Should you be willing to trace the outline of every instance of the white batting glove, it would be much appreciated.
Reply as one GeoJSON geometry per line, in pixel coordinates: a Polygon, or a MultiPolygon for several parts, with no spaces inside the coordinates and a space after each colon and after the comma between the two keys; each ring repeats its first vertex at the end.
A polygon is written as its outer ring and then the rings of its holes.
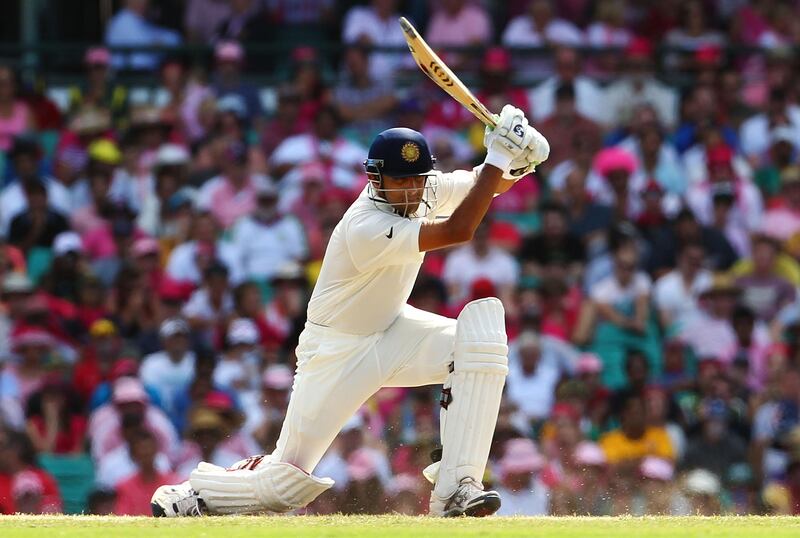
{"type": "Polygon", "coordinates": [[[511,163],[525,153],[534,135],[534,131],[529,130],[528,121],[521,110],[511,105],[505,105],[499,116],[496,127],[491,130],[488,126],[485,131],[484,144],[487,149],[487,155],[484,162],[505,171],[509,169],[511,163]]]}
{"type": "Polygon", "coordinates": [[[527,127],[533,132],[533,136],[527,148],[527,151],[510,163],[509,170],[504,170],[503,179],[515,181],[534,171],[535,167],[545,161],[549,157],[550,147],[547,139],[532,126],[527,127]]]}

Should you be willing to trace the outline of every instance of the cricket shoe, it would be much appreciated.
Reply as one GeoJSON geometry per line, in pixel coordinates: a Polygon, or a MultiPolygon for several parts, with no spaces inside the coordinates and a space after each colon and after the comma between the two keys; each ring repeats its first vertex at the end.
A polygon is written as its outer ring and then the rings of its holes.
{"type": "Polygon", "coordinates": [[[191,486],[189,481],[186,481],[181,484],[175,485],[165,485],[158,488],[154,493],[151,499],[151,508],[154,517],[195,517],[203,515],[205,508],[205,503],[200,499],[198,494],[191,486]]]}
{"type": "Polygon", "coordinates": [[[432,491],[429,506],[429,515],[443,517],[457,517],[461,516],[482,517],[494,514],[501,507],[501,500],[499,494],[495,491],[484,491],[480,483],[470,478],[464,478],[461,482],[453,495],[445,499],[440,498],[432,491]]]}

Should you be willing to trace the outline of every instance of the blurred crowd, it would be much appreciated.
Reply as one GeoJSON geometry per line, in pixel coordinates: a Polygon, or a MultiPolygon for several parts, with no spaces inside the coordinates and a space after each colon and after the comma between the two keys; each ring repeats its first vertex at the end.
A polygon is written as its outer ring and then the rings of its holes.
{"type": "MultiPolygon", "coordinates": [[[[389,126],[406,126],[424,132],[443,172],[481,163],[483,126],[409,64],[396,17],[407,13],[458,72],[476,77],[475,94],[494,111],[509,102],[521,107],[552,144],[550,160],[494,202],[489,217],[470,244],[428,254],[409,302],[426,310],[454,317],[468,300],[494,295],[506,305],[510,370],[484,483],[502,492],[502,514],[800,514],[800,106],[798,2],[783,0],[416,1],[333,2],[329,0],[186,0],[183,28],[161,26],[145,0],[127,0],[108,22],[106,44],[86,49],[83,76],[60,104],[27,88],[7,63],[0,70],[0,512],[149,514],[149,496],[158,485],[184,480],[200,460],[224,466],[274,448],[293,381],[294,350],[328,238],[340,217],[367,182],[362,165],[371,137],[389,126]],[[314,45],[292,48],[272,100],[245,74],[249,43],[310,25],[340,24],[342,51],[335,65],[326,65],[314,45]],[[213,46],[213,61],[199,66],[163,51],[119,52],[112,47],[199,42],[213,46]],[[115,78],[119,68],[152,73],[152,88],[135,92],[115,78]],[[531,87],[516,86],[518,73],[534,74],[543,81],[531,87]],[[415,84],[396,88],[392,77],[405,71],[415,84]],[[518,47],[543,47],[546,55],[517,55],[518,47]],[[479,45],[480,54],[447,47],[479,45]]],[[[425,513],[430,488],[421,474],[438,442],[439,387],[381,389],[348,423],[314,473],[336,479],[336,486],[308,507],[309,513],[425,513]]]]}

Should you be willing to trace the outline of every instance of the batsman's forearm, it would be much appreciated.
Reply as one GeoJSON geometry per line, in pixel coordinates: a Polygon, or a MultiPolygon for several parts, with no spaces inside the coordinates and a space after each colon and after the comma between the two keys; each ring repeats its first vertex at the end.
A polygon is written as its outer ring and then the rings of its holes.
{"type": "Polygon", "coordinates": [[[463,241],[469,241],[488,211],[495,194],[502,179],[502,170],[492,165],[485,164],[479,174],[475,184],[461,203],[454,211],[448,221],[448,226],[452,227],[454,233],[463,241]]]}

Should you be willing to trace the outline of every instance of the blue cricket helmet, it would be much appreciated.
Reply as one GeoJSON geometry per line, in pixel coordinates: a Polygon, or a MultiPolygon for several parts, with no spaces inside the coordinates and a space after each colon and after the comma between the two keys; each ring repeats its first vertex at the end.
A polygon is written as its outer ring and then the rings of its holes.
{"type": "Polygon", "coordinates": [[[392,128],[379,133],[369,148],[368,159],[364,162],[367,172],[387,175],[398,178],[431,174],[434,166],[435,160],[425,139],[422,134],[414,130],[406,128],[392,128]]]}

